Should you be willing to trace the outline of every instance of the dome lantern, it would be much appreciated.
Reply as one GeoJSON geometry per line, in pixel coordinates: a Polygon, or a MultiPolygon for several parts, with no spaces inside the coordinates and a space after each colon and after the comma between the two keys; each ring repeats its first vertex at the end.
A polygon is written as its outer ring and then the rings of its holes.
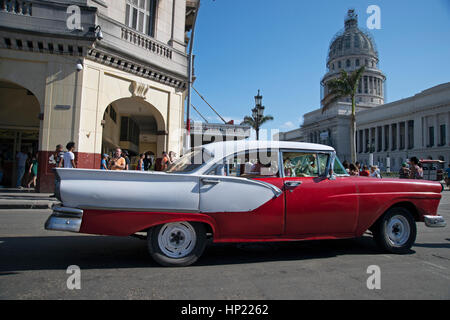
{"type": "Polygon", "coordinates": [[[351,28],[353,27],[357,27],[358,25],[358,16],[355,11],[354,9],[349,9],[345,21],[345,28],[346,30],[351,28]]]}

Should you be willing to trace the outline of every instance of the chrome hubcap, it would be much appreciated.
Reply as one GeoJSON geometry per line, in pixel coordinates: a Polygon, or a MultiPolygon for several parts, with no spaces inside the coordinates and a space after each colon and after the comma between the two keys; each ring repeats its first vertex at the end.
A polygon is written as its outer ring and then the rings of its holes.
{"type": "Polygon", "coordinates": [[[191,253],[195,246],[196,242],[196,235],[195,230],[192,225],[186,222],[181,222],[177,223],[169,223],[164,225],[161,229],[158,235],[158,243],[161,250],[166,256],[173,258],[182,258],[186,256],[191,253]]]}
{"type": "Polygon", "coordinates": [[[388,222],[386,226],[386,233],[390,242],[394,246],[399,247],[405,245],[409,238],[410,234],[410,227],[408,221],[405,217],[400,215],[396,215],[391,218],[388,222]]]}

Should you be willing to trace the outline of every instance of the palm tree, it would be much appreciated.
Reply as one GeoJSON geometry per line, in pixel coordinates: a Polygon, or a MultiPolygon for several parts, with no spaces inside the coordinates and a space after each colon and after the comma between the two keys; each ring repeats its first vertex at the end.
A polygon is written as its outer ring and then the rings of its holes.
{"type": "Polygon", "coordinates": [[[256,131],[256,135],[258,141],[259,139],[259,129],[265,122],[270,121],[274,119],[273,117],[269,115],[261,117],[262,116],[256,115],[256,117],[254,116],[245,116],[243,121],[240,125],[248,125],[253,128],[256,131]]]}
{"type": "Polygon", "coordinates": [[[340,77],[332,79],[325,84],[328,89],[328,93],[322,101],[322,114],[335,102],[343,98],[351,96],[352,105],[351,124],[351,151],[352,163],[356,163],[356,102],[355,98],[358,88],[360,79],[365,71],[365,66],[363,66],[350,74],[348,74],[345,70],[341,70],[341,74],[340,77]]]}

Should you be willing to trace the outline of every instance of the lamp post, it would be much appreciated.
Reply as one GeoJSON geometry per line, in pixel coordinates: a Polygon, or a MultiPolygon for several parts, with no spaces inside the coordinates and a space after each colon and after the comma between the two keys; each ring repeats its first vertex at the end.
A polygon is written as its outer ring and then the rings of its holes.
{"type": "Polygon", "coordinates": [[[258,94],[255,98],[255,106],[252,110],[252,115],[255,121],[255,127],[257,140],[259,140],[259,130],[261,123],[261,121],[264,116],[264,111],[265,107],[263,106],[262,105],[262,97],[260,94],[260,90],[258,90],[258,94]]]}

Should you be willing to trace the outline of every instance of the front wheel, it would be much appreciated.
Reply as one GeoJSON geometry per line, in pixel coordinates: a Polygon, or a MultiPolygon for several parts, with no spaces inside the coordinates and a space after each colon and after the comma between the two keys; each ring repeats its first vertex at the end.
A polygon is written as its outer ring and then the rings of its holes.
{"type": "Polygon", "coordinates": [[[200,223],[184,222],[169,223],[151,228],[148,233],[148,248],[151,255],[156,262],[164,266],[178,267],[191,265],[196,262],[203,252],[206,244],[206,231],[204,225],[200,223]]]}
{"type": "Polygon", "coordinates": [[[413,217],[408,210],[401,208],[392,208],[384,214],[373,228],[373,235],[375,240],[379,247],[391,253],[400,254],[408,253],[415,241],[417,232],[416,228],[416,224],[413,217]]]}

